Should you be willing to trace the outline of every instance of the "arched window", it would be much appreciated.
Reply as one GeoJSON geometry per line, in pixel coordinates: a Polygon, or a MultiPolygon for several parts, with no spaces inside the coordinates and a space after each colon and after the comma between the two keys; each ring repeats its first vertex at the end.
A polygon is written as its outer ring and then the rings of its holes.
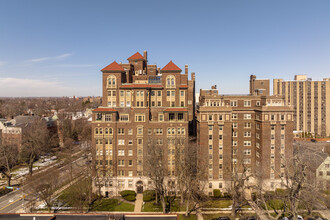
{"type": "Polygon", "coordinates": [[[108,128],[105,128],[105,134],[109,134],[109,132],[108,128]]]}
{"type": "Polygon", "coordinates": [[[116,87],[116,77],[114,75],[110,75],[109,77],[108,75],[107,82],[108,82],[107,86],[108,88],[112,88],[116,87]]]}
{"type": "Polygon", "coordinates": [[[95,128],[95,134],[98,134],[98,130],[99,132],[98,128],[95,128]]]}
{"type": "Polygon", "coordinates": [[[103,129],[101,127],[99,130],[100,135],[101,134],[103,134],[103,129]]]}
{"type": "Polygon", "coordinates": [[[167,77],[166,82],[166,84],[167,82],[166,87],[171,87],[169,88],[175,87],[175,77],[172,75],[168,76],[167,77]]]}
{"type": "Polygon", "coordinates": [[[112,128],[109,128],[109,134],[112,134],[113,132],[112,128]]]}

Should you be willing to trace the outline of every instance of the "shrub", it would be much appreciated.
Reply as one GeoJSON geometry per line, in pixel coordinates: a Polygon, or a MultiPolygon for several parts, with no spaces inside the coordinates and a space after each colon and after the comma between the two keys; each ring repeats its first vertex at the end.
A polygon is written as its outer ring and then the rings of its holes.
{"type": "Polygon", "coordinates": [[[131,195],[134,195],[135,198],[136,194],[135,191],[129,190],[123,190],[125,191],[121,191],[120,194],[123,198],[124,197],[131,195]]]}
{"type": "Polygon", "coordinates": [[[134,195],[128,195],[124,197],[125,200],[130,201],[135,201],[136,200],[136,196],[134,195]]]}
{"type": "Polygon", "coordinates": [[[213,192],[213,196],[216,198],[220,198],[221,196],[221,191],[218,189],[214,189],[213,192]]]}
{"type": "Polygon", "coordinates": [[[226,198],[231,198],[232,197],[231,194],[227,193],[224,193],[223,197],[226,198]]]}
{"type": "Polygon", "coordinates": [[[153,190],[147,190],[143,192],[143,200],[144,202],[148,202],[154,200],[155,200],[156,192],[153,190]]]}
{"type": "Polygon", "coordinates": [[[275,190],[276,194],[283,196],[285,196],[287,194],[287,190],[279,188],[278,188],[275,190]]]}

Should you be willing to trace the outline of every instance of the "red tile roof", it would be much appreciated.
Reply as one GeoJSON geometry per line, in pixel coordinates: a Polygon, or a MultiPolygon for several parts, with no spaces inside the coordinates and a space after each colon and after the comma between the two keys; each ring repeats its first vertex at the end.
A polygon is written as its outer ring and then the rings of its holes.
{"type": "Polygon", "coordinates": [[[144,59],[144,57],[138,52],[136,53],[127,59],[129,60],[133,60],[144,59]]]}
{"type": "Polygon", "coordinates": [[[148,84],[129,84],[125,85],[121,85],[120,88],[162,88],[162,85],[148,84]]]}
{"type": "Polygon", "coordinates": [[[188,88],[188,85],[180,85],[179,88],[188,88]]]}
{"type": "Polygon", "coordinates": [[[166,66],[161,69],[163,71],[181,71],[181,69],[175,64],[171,61],[166,65],[166,66]]]}
{"type": "Polygon", "coordinates": [[[97,108],[92,111],[99,112],[111,112],[118,111],[112,108],[97,108]]]}
{"type": "Polygon", "coordinates": [[[168,108],[163,111],[188,111],[187,108],[168,108]]]}
{"type": "Polygon", "coordinates": [[[102,69],[101,71],[118,71],[122,72],[120,71],[125,71],[122,66],[120,66],[115,60],[114,62],[102,69]]]}

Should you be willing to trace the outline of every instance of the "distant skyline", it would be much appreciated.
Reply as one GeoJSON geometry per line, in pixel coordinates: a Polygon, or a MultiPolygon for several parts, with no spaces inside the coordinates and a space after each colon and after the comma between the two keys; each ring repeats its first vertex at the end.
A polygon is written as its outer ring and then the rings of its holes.
{"type": "Polygon", "coordinates": [[[249,77],[252,73],[259,78],[282,78],[291,81],[296,74],[305,74],[316,81],[330,76],[330,1],[326,0],[311,1],[299,0],[288,1],[284,0],[269,1],[259,0],[240,1],[236,0],[192,1],[117,1],[101,0],[95,1],[79,0],[58,0],[54,1],[34,0],[27,1],[13,0],[0,0],[0,97],[9,96],[100,96],[102,91],[100,70],[114,61],[126,63],[129,56],[147,49],[149,64],[156,64],[161,68],[171,60],[183,70],[185,64],[189,64],[189,72],[196,72],[196,92],[216,84],[221,94],[241,94],[248,93],[249,77]]]}

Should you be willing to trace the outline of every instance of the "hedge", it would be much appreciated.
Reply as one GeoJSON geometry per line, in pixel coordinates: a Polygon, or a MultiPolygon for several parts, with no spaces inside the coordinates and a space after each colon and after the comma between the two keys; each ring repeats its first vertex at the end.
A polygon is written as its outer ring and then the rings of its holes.
{"type": "Polygon", "coordinates": [[[214,189],[213,192],[213,197],[216,198],[220,198],[221,196],[221,191],[218,189],[214,189]]]}
{"type": "Polygon", "coordinates": [[[127,197],[125,196],[133,195],[135,198],[136,194],[135,191],[129,190],[123,190],[125,191],[121,191],[120,194],[122,197],[127,197]]]}
{"type": "Polygon", "coordinates": [[[153,190],[147,190],[143,192],[143,200],[144,202],[148,202],[154,200],[155,200],[156,192],[153,190]]]}

